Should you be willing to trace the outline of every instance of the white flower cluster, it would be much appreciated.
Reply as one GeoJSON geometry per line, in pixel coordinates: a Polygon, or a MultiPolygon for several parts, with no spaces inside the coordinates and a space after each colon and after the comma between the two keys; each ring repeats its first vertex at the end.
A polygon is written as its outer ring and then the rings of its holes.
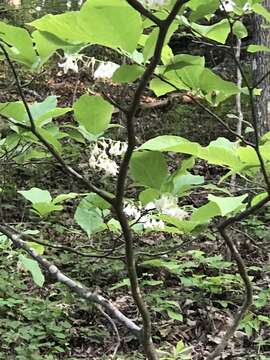
{"type": "Polygon", "coordinates": [[[109,61],[110,62],[101,62],[97,69],[95,70],[93,75],[94,79],[111,79],[113,75],[114,72],[120,67],[119,65],[109,61]]]}
{"type": "MultiPolygon", "coordinates": [[[[230,0],[226,0],[221,2],[223,3],[220,5],[220,9],[227,12],[232,12],[234,9],[236,5],[234,1],[230,0]]],[[[245,12],[250,10],[250,5],[247,1],[247,3],[245,3],[243,7],[243,11],[245,12]]]]}
{"type": "Polygon", "coordinates": [[[140,0],[143,5],[149,7],[153,8],[165,6],[168,1],[169,0],[140,0]]]}
{"type": "Polygon", "coordinates": [[[165,224],[162,220],[158,220],[152,217],[152,211],[158,210],[156,212],[163,214],[171,216],[176,218],[182,220],[188,217],[188,213],[178,207],[176,198],[169,194],[165,194],[159,199],[153,202],[148,203],[144,208],[139,204],[136,206],[128,202],[124,208],[124,211],[126,215],[132,218],[137,222],[143,225],[143,228],[148,228],[152,229],[156,228],[163,229],[165,228],[165,224]],[[143,214],[144,211],[148,211],[149,213],[143,214]]]}
{"type": "Polygon", "coordinates": [[[124,211],[127,216],[132,218],[137,222],[142,225],[144,229],[153,229],[155,228],[164,229],[165,227],[164,221],[153,218],[148,214],[143,214],[144,209],[143,209],[139,204],[137,208],[134,204],[127,203],[125,207],[124,206],[124,211]]]}
{"type": "Polygon", "coordinates": [[[175,217],[181,220],[185,219],[188,215],[188,213],[178,207],[177,203],[177,199],[173,196],[169,194],[163,195],[165,194],[163,194],[160,199],[156,200],[155,202],[151,202],[147,204],[146,209],[157,209],[160,213],[174,217],[175,217]]]}
{"type": "Polygon", "coordinates": [[[118,173],[119,167],[115,160],[110,157],[117,157],[121,155],[126,152],[127,148],[127,144],[123,142],[118,141],[114,141],[110,139],[102,139],[95,142],[91,147],[91,155],[89,159],[89,164],[91,168],[101,171],[104,171],[106,175],[111,176],[116,176],[118,173]]]}
{"type": "Polygon", "coordinates": [[[78,65],[78,61],[83,59],[81,54],[66,54],[65,52],[65,62],[63,63],[59,63],[58,65],[61,69],[62,67],[65,74],[70,70],[74,71],[74,72],[78,73],[79,70],[78,65]]]}

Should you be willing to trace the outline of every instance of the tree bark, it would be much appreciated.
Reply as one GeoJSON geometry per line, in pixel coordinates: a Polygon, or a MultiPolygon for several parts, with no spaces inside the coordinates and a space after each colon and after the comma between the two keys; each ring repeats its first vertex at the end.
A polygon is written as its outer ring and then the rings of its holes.
{"type": "MultiPolygon", "coordinates": [[[[255,106],[259,135],[263,135],[270,130],[270,76],[267,76],[258,87],[262,89],[262,92],[260,96],[256,96],[255,101],[255,106]]],[[[262,45],[266,46],[270,48],[270,33],[269,24],[267,24],[264,18],[258,14],[254,14],[253,22],[254,24],[254,36],[253,43],[258,45],[262,45]]],[[[254,83],[258,82],[266,73],[270,71],[270,54],[266,52],[259,52],[255,54],[252,65],[253,75],[254,79],[254,83]]],[[[264,0],[261,4],[270,12],[270,0],[264,0]]]]}

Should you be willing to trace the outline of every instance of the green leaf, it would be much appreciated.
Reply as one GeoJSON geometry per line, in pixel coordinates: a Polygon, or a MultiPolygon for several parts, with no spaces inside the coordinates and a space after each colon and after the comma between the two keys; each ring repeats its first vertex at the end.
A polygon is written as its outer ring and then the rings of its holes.
{"type": "Polygon", "coordinates": [[[265,7],[258,3],[252,5],[252,10],[256,13],[262,16],[269,22],[270,22],[270,13],[265,7]]]}
{"type": "Polygon", "coordinates": [[[33,42],[31,37],[25,29],[6,24],[5,22],[0,21],[0,29],[1,39],[8,45],[4,45],[11,59],[15,60],[29,67],[33,67],[38,63],[39,59],[37,55],[33,46],[33,42]]]}
{"type": "Polygon", "coordinates": [[[146,151],[134,153],[131,160],[130,167],[131,174],[135,182],[142,185],[159,190],[161,186],[166,179],[168,175],[167,164],[165,159],[161,153],[157,152],[149,152],[146,151]]]}
{"type": "Polygon", "coordinates": [[[248,36],[248,32],[245,26],[241,21],[237,20],[233,25],[233,34],[237,36],[240,39],[244,38],[248,36]]]}
{"type": "Polygon", "coordinates": [[[201,147],[198,143],[192,142],[189,141],[184,138],[178,136],[168,135],[163,135],[149,140],[142,145],[139,149],[140,150],[144,150],[142,149],[154,151],[169,152],[184,153],[194,155],[198,155],[200,151],[201,147]]]}
{"type": "Polygon", "coordinates": [[[206,99],[214,105],[218,105],[222,101],[223,101],[229,97],[236,94],[240,92],[240,90],[237,85],[232,82],[224,80],[219,76],[215,74],[209,69],[204,69],[201,75],[200,80],[200,88],[202,92],[206,95],[206,99]]]}
{"type": "Polygon", "coordinates": [[[183,320],[183,315],[180,313],[178,313],[169,309],[167,311],[168,316],[172,319],[175,320],[182,322],[183,320]]]}
{"type": "Polygon", "coordinates": [[[255,196],[253,198],[251,202],[251,206],[254,206],[255,205],[262,200],[267,197],[267,192],[263,192],[259,194],[258,194],[255,196]]]}
{"type": "Polygon", "coordinates": [[[74,218],[78,225],[86,232],[89,237],[99,231],[103,230],[105,226],[102,214],[102,211],[106,211],[111,206],[99,196],[91,192],[88,196],[81,200],[76,210],[74,218]]]}
{"type": "Polygon", "coordinates": [[[113,82],[118,83],[125,83],[132,82],[136,80],[143,74],[144,70],[144,68],[138,65],[134,64],[135,65],[129,65],[125,64],[121,66],[114,72],[112,79],[113,82]]]}
{"type": "Polygon", "coordinates": [[[252,44],[248,46],[247,51],[251,53],[262,52],[270,52],[270,48],[266,46],[262,45],[256,45],[252,44]]]}
{"type": "Polygon", "coordinates": [[[176,175],[173,179],[173,194],[178,195],[183,193],[190,189],[194,186],[196,185],[200,185],[204,183],[204,178],[203,176],[188,174],[184,175],[176,175]]]}
{"type": "Polygon", "coordinates": [[[55,197],[53,201],[53,204],[61,203],[61,202],[72,199],[73,199],[80,195],[77,193],[70,192],[72,193],[62,194],[61,194],[55,197]]]}
{"type": "Polygon", "coordinates": [[[87,233],[88,237],[103,229],[104,225],[104,223],[101,212],[99,209],[95,208],[86,208],[78,206],[76,210],[74,220],[75,218],[76,223],[87,233]]]}
{"type": "MultiPolygon", "coordinates": [[[[29,24],[42,32],[50,33],[61,39],[74,45],[86,43],[97,44],[116,49],[120,48],[132,54],[135,49],[142,31],[142,22],[140,14],[129,5],[126,1],[122,0],[113,1],[111,0],[93,0],[85,2],[80,11],[73,11],[58,15],[47,15],[29,24]]],[[[64,49],[64,45],[60,47],[64,49]]]]}
{"type": "Polygon", "coordinates": [[[51,202],[40,202],[38,203],[34,203],[32,206],[35,211],[41,216],[45,216],[55,211],[59,211],[63,210],[63,206],[61,205],[56,205],[51,202]]]}
{"type": "Polygon", "coordinates": [[[45,279],[42,273],[39,265],[37,261],[33,260],[28,258],[23,255],[19,255],[19,259],[22,264],[24,268],[30,272],[36,285],[37,285],[40,287],[42,287],[45,281],[45,279]]]}
{"type": "Polygon", "coordinates": [[[45,249],[46,248],[42,245],[38,243],[34,242],[27,242],[27,244],[29,247],[34,249],[38,254],[42,255],[44,253],[45,249]]]}
{"type": "MultiPolygon", "coordinates": [[[[90,192],[85,198],[81,200],[80,205],[81,207],[92,208],[90,207],[98,208],[102,210],[110,209],[111,205],[97,194],[90,192]]],[[[110,195],[108,192],[107,195],[110,195]]]]}
{"type": "Polygon", "coordinates": [[[44,190],[34,187],[29,190],[23,191],[18,191],[22,196],[28,200],[33,204],[44,202],[45,203],[51,202],[52,198],[48,190],[44,190]]]}
{"type": "Polygon", "coordinates": [[[193,30],[195,30],[195,35],[201,34],[203,36],[220,43],[224,45],[230,32],[230,25],[227,19],[224,19],[219,22],[215,24],[209,26],[196,24],[197,23],[192,23],[191,25],[193,30]]]}
{"type": "Polygon", "coordinates": [[[246,204],[243,204],[243,202],[249,194],[233,197],[218,197],[211,194],[207,196],[209,200],[217,205],[220,210],[221,215],[224,216],[232,212],[237,211],[246,207],[246,204]]]}
{"type": "Polygon", "coordinates": [[[38,133],[57,151],[55,152],[61,153],[62,147],[61,143],[57,140],[57,137],[50,133],[47,129],[41,128],[37,128],[38,133]]]}
{"type": "Polygon", "coordinates": [[[160,196],[160,191],[157,190],[152,188],[147,188],[149,189],[146,189],[139,194],[139,199],[142,204],[145,205],[159,198],[160,196]]]}
{"type": "Polygon", "coordinates": [[[169,63],[166,68],[166,72],[172,70],[178,70],[186,66],[190,66],[194,65],[202,67],[206,66],[205,65],[205,58],[200,56],[195,56],[187,54],[180,54],[174,56],[169,63]]]}
{"type": "MultiPolygon", "coordinates": [[[[155,49],[158,36],[159,32],[159,30],[158,28],[154,28],[151,33],[152,34],[148,35],[145,45],[143,49],[143,55],[145,62],[151,58],[154,54],[155,49]]],[[[173,22],[170,26],[167,32],[163,45],[166,45],[169,41],[173,33],[175,32],[179,25],[177,22],[173,22]]]]}
{"type": "Polygon", "coordinates": [[[142,22],[140,14],[135,10],[124,0],[90,0],[83,5],[79,14],[78,20],[80,25],[88,36],[90,41],[94,43],[114,48],[120,48],[129,52],[132,53],[135,49],[142,31],[142,22]]]}
{"type": "Polygon", "coordinates": [[[84,126],[87,131],[94,135],[98,135],[104,132],[108,127],[110,123],[112,114],[114,109],[114,107],[106,101],[100,96],[95,96],[83,95],[75,102],[74,107],[74,113],[75,117],[79,124],[84,126]]]}
{"type": "Polygon", "coordinates": [[[220,209],[216,203],[212,202],[208,202],[208,203],[202,206],[194,211],[192,217],[191,216],[191,221],[201,223],[207,223],[211,218],[222,215],[221,214],[220,209]]]}

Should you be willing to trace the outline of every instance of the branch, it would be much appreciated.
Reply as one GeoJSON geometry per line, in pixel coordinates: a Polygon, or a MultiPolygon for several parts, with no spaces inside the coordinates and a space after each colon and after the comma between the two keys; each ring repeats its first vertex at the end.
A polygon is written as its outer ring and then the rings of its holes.
{"type": "Polygon", "coordinates": [[[142,15],[154,22],[156,25],[160,27],[162,24],[162,20],[161,20],[155,16],[152,12],[146,9],[139,1],[135,0],[126,0],[129,4],[131,6],[136,10],[142,15]]]}
{"type": "Polygon", "coordinates": [[[99,305],[103,308],[116,319],[122,324],[135,334],[140,340],[141,337],[142,329],[138,326],[131,320],[122,313],[109,301],[102,296],[94,293],[89,289],[81,284],[75,281],[60,271],[59,268],[52,263],[48,261],[34,250],[33,248],[29,247],[16,231],[12,231],[5,226],[0,225],[0,232],[5,235],[11,240],[15,247],[23,250],[31,256],[35,260],[39,263],[39,265],[49,273],[53,279],[65,285],[72,291],[76,293],[79,297],[84,299],[95,304],[99,305]]]}
{"type": "MultiPolygon", "coordinates": [[[[128,142],[128,147],[120,166],[117,182],[116,196],[113,201],[113,205],[122,229],[123,234],[125,241],[125,250],[128,274],[130,281],[132,295],[142,318],[144,335],[142,344],[147,358],[151,360],[158,360],[152,341],[151,332],[151,321],[150,314],[140,292],[140,290],[135,261],[135,256],[132,231],[127,218],[123,210],[123,201],[125,193],[125,187],[129,165],[136,143],[134,122],[135,116],[140,104],[140,100],[145,89],[156,67],[160,61],[162,49],[165,41],[168,30],[171,24],[179,11],[186,0],[177,0],[168,17],[159,24],[159,32],[157,41],[155,47],[154,54],[150,62],[141,78],[138,86],[134,94],[133,99],[126,113],[128,142]]],[[[127,1],[137,7],[135,8],[140,12],[138,1],[127,1]]]]}

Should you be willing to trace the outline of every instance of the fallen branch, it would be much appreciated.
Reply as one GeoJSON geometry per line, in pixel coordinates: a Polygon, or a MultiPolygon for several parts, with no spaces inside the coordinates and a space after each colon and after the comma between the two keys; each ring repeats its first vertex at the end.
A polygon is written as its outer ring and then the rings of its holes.
{"type": "Polygon", "coordinates": [[[51,278],[67,286],[70,290],[74,292],[81,298],[100,306],[120,323],[130,330],[137,338],[141,340],[142,333],[142,329],[115,307],[112,302],[111,302],[102,296],[93,292],[88,288],[77,282],[68,276],[61,272],[57,266],[47,260],[42,256],[36,252],[33,248],[29,247],[26,243],[15,230],[13,231],[4,226],[0,225],[0,232],[5,235],[11,240],[15,247],[23,250],[35,260],[37,261],[40,266],[50,274],[51,278]]]}

